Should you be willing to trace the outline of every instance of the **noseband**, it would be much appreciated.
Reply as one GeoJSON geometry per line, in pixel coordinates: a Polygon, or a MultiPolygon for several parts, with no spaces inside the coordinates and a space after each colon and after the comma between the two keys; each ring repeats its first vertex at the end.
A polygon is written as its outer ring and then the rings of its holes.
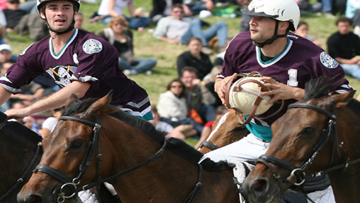
{"type": "Polygon", "coordinates": [[[280,175],[275,168],[270,165],[273,164],[281,167],[291,171],[290,175],[286,179],[293,183],[296,186],[302,186],[306,180],[306,176],[305,172],[308,167],[312,164],[319,153],[325,145],[329,140],[334,128],[333,136],[335,140],[334,142],[334,146],[332,150],[332,155],[330,160],[329,167],[332,163],[334,154],[337,142],[338,135],[337,137],[336,124],[336,114],[325,110],[317,106],[309,104],[301,103],[289,104],[288,108],[302,108],[311,109],[316,111],[328,117],[329,118],[327,127],[323,130],[321,136],[313,148],[311,154],[307,157],[310,157],[298,167],[297,167],[292,164],[272,156],[268,155],[261,155],[257,161],[257,162],[262,163],[272,170],[273,175],[278,182],[281,189],[280,179],[280,175]]]}
{"type": "Polygon", "coordinates": [[[157,152],[147,159],[139,164],[127,170],[101,180],[99,175],[101,164],[102,159],[102,155],[100,149],[100,143],[99,138],[101,126],[99,117],[97,118],[95,123],[93,122],[78,118],[69,116],[61,116],[58,120],[68,120],[77,122],[93,127],[93,134],[92,141],[89,142],[87,148],[86,153],[79,167],[77,174],[72,178],[65,175],[57,170],[46,165],[41,164],[37,166],[33,172],[35,173],[39,171],[45,173],[59,182],[64,184],[52,192],[56,197],[58,203],[63,203],[67,199],[74,198],[79,191],[83,191],[99,185],[104,182],[107,182],[117,177],[128,173],[147,164],[148,163],[161,155],[166,147],[167,142],[165,139],[163,145],[157,152]],[[95,151],[96,145],[98,150],[97,161],[96,178],[96,182],[86,185],[80,188],[76,187],[80,184],[80,180],[89,166],[92,160],[95,151]]]}

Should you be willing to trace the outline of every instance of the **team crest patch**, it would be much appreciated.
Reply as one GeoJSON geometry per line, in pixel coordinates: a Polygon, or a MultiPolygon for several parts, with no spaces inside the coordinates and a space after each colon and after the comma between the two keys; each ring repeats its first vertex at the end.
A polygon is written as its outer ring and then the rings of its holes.
{"type": "Polygon", "coordinates": [[[99,41],[95,39],[90,39],[86,41],[83,45],[83,51],[88,54],[90,54],[99,53],[102,49],[102,43],[99,41]]]}
{"type": "Polygon", "coordinates": [[[339,64],[336,60],[332,58],[329,54],[324,51],[320,55],[320,60],[322,64],[326,67],[331,69],[336,68],[339,64]]]}

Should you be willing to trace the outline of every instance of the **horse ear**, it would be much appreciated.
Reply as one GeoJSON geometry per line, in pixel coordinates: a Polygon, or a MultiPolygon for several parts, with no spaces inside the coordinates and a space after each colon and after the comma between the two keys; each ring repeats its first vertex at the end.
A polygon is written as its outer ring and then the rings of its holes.
{"type": "Polygon", "coordinates": [[[334,95],[334,102],[336,102],[335,107],[336,108],[340,108],[346,106],[351,99],[353,99],[354,95],[356,91],[354,90],[348,92],[347,93],[339,94],[334,95]]]}
{"type": "Polygon", "coordinates": [[[111,90],[107,95],[101,98],[95,102],[87,109],[83,115],[83,117],[87,117],[96,116],[104,112],[106,112],[106,110],[112,99],[113,91],[111,90]]]}
{"type": "Polygon", "coordinates": [[[75,94],[70,94],[72,95],[68,98],[70,99],[67,99],[66,103],[65,101],[65,106],[68,106],[70,103],[79,99],[77,95],[75,94]]]}

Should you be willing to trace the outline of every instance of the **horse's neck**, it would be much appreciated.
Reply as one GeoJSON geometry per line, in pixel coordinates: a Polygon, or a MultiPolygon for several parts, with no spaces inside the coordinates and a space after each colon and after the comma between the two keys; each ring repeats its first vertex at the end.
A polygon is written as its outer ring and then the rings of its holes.
{"type": "Polygon", "coordinates": [[[358,191],[360,187],[360,178],[358,175],[359,167],[355,166],[356,167],[352,169],[348,169],[345,173],[342,169],[340,171],[336,172],[329,173],[329,176],[334,193],[336,201],[337,202],[360,202],[360,196],[358,195],[358,191]]]}
{"type": "Polygon", "coordinates": [[[20,190],[22,186],[24,184],[28,181],[31,175],[31,172],[40,161],[41,155],[41,150],[37,158],[35,156],[37,145],[36,143],[32,143],[19,138],[12,134],[4,134],[4,131],[0,130],[0,139],[1,137],[0,146],[0,152],[1,156],[0,161],[0,170],[1,174],[0,179],[0,196],[4,195],[16,182],[24,173],[34,158],[34,162],[27,175],[23,179],[23,183],[16,188],[8,197],[2,200],[2,202],[14,202],[16,198],[16,195],[20,190]]]}
{"type": "MultiPolygon", "coordinates": [[[[338,112],[337,119],[337,124],[338,144],[341,154],[341,156],[335,164],[333,165],[344,164],[348,161],[352,161],[360,158],[360,152],[359,148],[360,138],[360,117],[351,110],[346,108],[338,112]]],[[[360,170],[360,163],[356,163],[352,165],[349,165],[349,169],[340,169],[330,172],[329,175],[336,199],[336,202],[360,202],[360,197],[358,194],[358,190],[360,187],[360,176],[357,175],[360,170]]],[[[337,157],[337,153],[335,150],[335,154],[337,157]]]]}
{"type": "MultiPolygon", "coordinates": [[[[150,198],[154,202],[184,202],[194,190],[199,181],[199,170],[198,166],[189,163],[185,160],[167,151],[160,157],[148,165],[138,169],[130,174],[126,175],[122,178],[123,182],[117,182],[116,190],[121,198],[124,202],[134,202],[135,199],[138,202],[149,202],[150,198]],[[141,195],[139,195],[139,191],[143,191],[141,195]]],[[[203,171],[201,185],[194,195],[193,202],[213,203],[224,202],[234,202],[238,203],[239,197],[232,179],[232,171],[217,172],[211,172],[203,171]]]]}

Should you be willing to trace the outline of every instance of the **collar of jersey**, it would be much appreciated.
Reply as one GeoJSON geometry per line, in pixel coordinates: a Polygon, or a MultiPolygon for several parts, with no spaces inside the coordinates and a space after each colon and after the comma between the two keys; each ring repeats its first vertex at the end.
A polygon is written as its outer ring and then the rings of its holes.
{"type": "Polygon", "coordinates": [[[288,38],[287,43],[283,51],[276,56],[272,59],[266,62],[262,61],[261,56],[261,49],[260,47],[256,47],[256,54],[257,60],[260,65],[265,68],[266,67],[270,66],[274,64],[284,57],[289,51],[292,46],[293,42],[293,41],[289,39],[288,38]]]}
{"type": "Polygon", "coordinates": [[[60,51],[58,54],[55,54],[53,47],[52,40],[53,40],[52,37],[50,37],[49,42],[49,48],[50,52],[53,57],[53,58],[58,59],[62,56],[66,49],[72,42],[76,37],[78,33],[78,29],[74,28],[74,32],[73,33],[64,46],[60,51]]]}

